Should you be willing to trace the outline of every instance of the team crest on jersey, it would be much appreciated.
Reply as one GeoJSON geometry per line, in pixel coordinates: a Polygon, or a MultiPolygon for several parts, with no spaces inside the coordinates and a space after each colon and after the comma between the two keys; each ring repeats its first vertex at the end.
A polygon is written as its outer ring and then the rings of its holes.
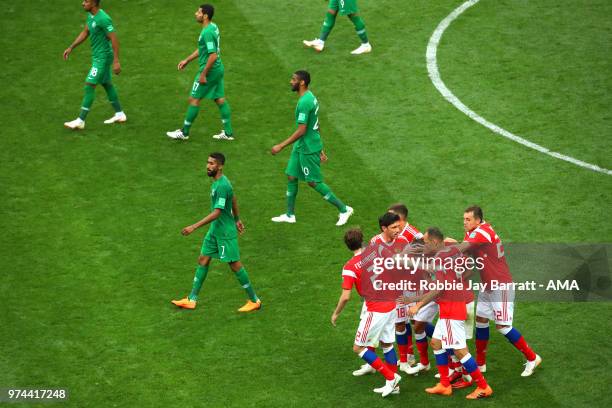
{"type": "Polygon", "coordinates": [[[94,20],[92,23],[92,28],[96,28],[96,23],[94,20]]]}
{"type": "Polygon", "coordinates": [[[476,237],[476,233],[475,231],[473,232],[469,235],[470,238],[474,238],[476,237]]]}

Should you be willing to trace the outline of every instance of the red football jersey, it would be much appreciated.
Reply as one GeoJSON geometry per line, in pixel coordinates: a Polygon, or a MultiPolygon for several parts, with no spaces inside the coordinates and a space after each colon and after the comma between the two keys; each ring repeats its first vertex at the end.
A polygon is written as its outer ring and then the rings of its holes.
{"type": "MultiPolygon", "coordinates": [[[[473,301],[473,294],[467,289],[467,285],[463,282],[462,273],[457,273],[455,268],[445,267],[445,269],[436,271],[436,280],[441,283],[452,285],[456,285],[462,282],[464,283],[463,289],[453,289],[443,290],[441,294],[435,299],[439,306],[439,317],[442,319],[467,320],[467,313],[466,304],[470,293],[473,301]]],[[[450,248],[446,248],[438,252],[435,257],[441,260],[443,265],[450,265],[450,259],[455,260],[464,256],[455,248],[450,248]]]]}
{"type": "MultiPolygon", "coordinates": [[[[346,290],[351,290],[354,286],[359,294],[362,296],[361,283],[362,266],[361,257],[361,252],[360,254],[355,255],[349,260],[345,264],[342,271],[342,288],[346,290]]],[[[395,309],[396,305],[395,301],[369,301],[365,300],[367,311],[384,313],[389,312],[395,309]]]]}
{"type": "Polygon", "coordinates": [[[483,264],[483,268],[480,272],[482,282],[488,285],[494,280],[505,283],[512,282],[512,278],[505,258],[503,245],[500,238],[495,232],[490,224],[482,222],[479,226],[465,234],[464,241],[471,243],[470,251],[474,258],[481,258],[483,264]]]}
{"type": "Polygon", "coordinates": [[[396,245],[401,243],[405,243],[407,244],[411,242],[401,234],[396,237],[393,241],[389,242],[385,241],[382,233],[380,233],[371,238],[370,243],[370,245],[381,244],[391,246],[395,244],[396,245]]]}
{"type": "Polygon", "coordinates": [[[408,240],[408,242],[411,242],[416,239],[420,239],[423,238],[423,234],[415,227],[408,223],[407,222],[404,228],[404,230],[399,234],[408,240]]]}

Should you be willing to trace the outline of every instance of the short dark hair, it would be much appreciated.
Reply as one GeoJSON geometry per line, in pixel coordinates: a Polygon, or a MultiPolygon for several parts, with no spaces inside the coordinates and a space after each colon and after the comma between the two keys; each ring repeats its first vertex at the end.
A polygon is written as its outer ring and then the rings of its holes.
{"type": "Polygon", "coordinates": [[[407,220],[409,211],[405,204],[401,203],[397,203],[392,205],[388,208],[388,211],[396,213],[403,217],[403,218],[407,220]]]}
{"type": "Polygon", "coordinates": [[[100,5],[100,1],[102,0],[94,0],[96,6],[99,6],[100,5]]]}
{"type": "Polygon", "coordinates": [[[346,245],[350,250],[354,251],[363,247],[363,235],[362,231],[358,228],[353,228],[346,231],[344,235],[344,241],[346,245]]]}
{"type": "Polygon", "coordinates": [[[388,212],[379,217],[379,225],[382,230],[382,227],[387,227],[400,220],[399,214],[388,212]]]}
{"type": "Polygon", "coordinates": [[[298,78],[299,80],[304,81],[304,82],[307,88],[308,87],[311,80],[310,73],[304,70],[299,70],[294,73],[298,78]]]}
{"type": "Polygon", "coordinates": [[[437,227],[431,227],[427,228],[426,233],[429,237],[442,241],[444,240],[444,235],[442,231],[437,227]]]}
{"type": "Polygon", "coordinates": [[[202,13],[207,15],[209,20],[212,20],[214,13],[214,8],[212,5],[208,4],[203,4],[199,7],[202,11],[202,13]]]}
{"type": "Polygon", "coordinates": [[[224,165],[225,161],[225,157],[222,153],[218,152],[214,152],[208,155],[210,157],[216,160],[218,164],[224,165]]]}
{"type": "Polygon", "coordinates": [[[468,213],[469,212],[473,213],[474,217],[478,218],[482,221],[484,219],[483,214],[482,208],[476,205],[474,205],[469,207],[464,210],[464,213],[468,213]]]}

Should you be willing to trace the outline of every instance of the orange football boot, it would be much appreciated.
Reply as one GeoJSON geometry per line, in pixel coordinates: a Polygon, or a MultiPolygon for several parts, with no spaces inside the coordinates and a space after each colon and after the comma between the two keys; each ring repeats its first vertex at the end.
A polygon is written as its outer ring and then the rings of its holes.
{"type": "Polygon", "coordinates": [[[261,308],[261,300],[258,299],[255,303],[250,300],[248,300],[246,304],[237,310],[240,312],[249,312],[257,310],[261,308]]]}
{"type": "Polygon", "coordinates": [[[179,300],[172,300],[172,303],[177,306],[181,308],[187,309],[191,309],[192,310],[196,308],[197,301],[191,300],[187,297],[184,298],[179,300]]]}
{"type": "Polygon", "coordinates": [[[484,389],[478,387],[471,393],[466,396],[467,399],[476,399],[485,398],[490,396],[494,393],[492,389],[488,384],[487,387],[484,389]]]}
{"type": "Polygon", "coordinates": [[[425,391],[430,394],[437,394],[445,396],[451,396],[452,394],[452,386],[444,387],[441,383],[437,383],[434,387],[426,388],[425,391]]]}

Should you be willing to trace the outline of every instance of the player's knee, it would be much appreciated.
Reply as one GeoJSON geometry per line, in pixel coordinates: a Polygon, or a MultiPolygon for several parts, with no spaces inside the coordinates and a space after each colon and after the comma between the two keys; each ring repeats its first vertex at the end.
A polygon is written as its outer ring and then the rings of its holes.
{"type": "Polygon", "coordinates": [[[195,106],[199,106],[200,104],[200,100],[196,98],[190,97],[188,99],[188,103],[191,105],[195,106]]]}
{"type": "Polygon", "coordinates": [[[487,323],[489,322],[488,318],[483,317],[479,316],[476,316],[476,321],[482,323],[487,323]]]}
{"type": "Polygon", "coordinates": [[[292,176],[288,176],[288,181],[293,182],[297,180],[297,178],[292,176]]]}
{"type": "Polygon", "coordinates": [[[225,102],[225,98],[218,98],[216,99],[215,100],[216,104],[219,105],[223,105],[225,102]]]}
{"type": "Polygon", "coordinates": [[[332,9],[328,9],[328,13],[329,13],[335,16],[336,14],[337,16],[337,10],[332,9]]]}
{"type": "Polygon", "coordinates": [[[406,329],[406,323],[404,322],[398,322],[400,323],[396,323],[395,326],[396,331],[402,332],[402,331],[406,329]]]}
{"type": "Polygon", "coordinates": [[[505,325],[500,325],[496,324],[495,327],[497,331],[504,335],[506,334],[508,328],[511,328],[511,326],[505,325]]]}
{"type": "Polygon", "coordinates": [[[353,351],[357,354],[359,354],[366,348],[361,346],[355,345],[353,345],[353,351]]]}
{"type": "Polygon", "coordinates": [[[206,256],[199,256],[198,260],[198,264],[202,266],[208,266],[208,265],[210,262],[210,257],[206,256]]]}
{"type": "Polygon", "coordinates": [[[307,183],[310,187],[314,188],[318,185],[317,184],[316,182],[309,182],[307,183]]]}
{"type": "Polygon", "coordinates": [[[96,84],[91,83],[87,82],[85,84],[86,87],[96,88],[96,84]]]}

